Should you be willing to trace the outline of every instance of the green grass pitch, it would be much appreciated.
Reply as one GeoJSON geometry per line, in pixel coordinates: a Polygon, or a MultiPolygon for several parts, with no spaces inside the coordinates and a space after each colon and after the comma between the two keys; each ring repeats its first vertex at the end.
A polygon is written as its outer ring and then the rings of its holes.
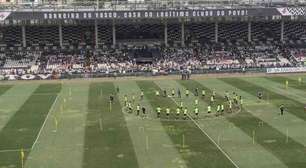
{"type": "Polygon", "coordinates": [[[283,168],[287,167],[296,168],[306,168],[306,77],[302,74],[288,76],[239,77],[213,78],[199,77],[186,81],[177,80],[172,78],[138,78],[110,80],[100,79],[90,80],[36,81],[25,82],[21,81],[0,83],[0,168],[153,168],[283,168]],[[234,104],[230,111],[228,101],[224,98],[227,91],[232,102],[235,93],[243,99],[243,105],[238,99],[238,104],[234,104]],[[177,116],[177,110],[181,103],[188,111],[184,117],[182,110],[177,116]],[[224,104],[224,112],[216,113],[218,104],[224,104]],[[136,105],[146,108],[145,115],[141,110],[137,116],[136,105]],[[280,115],[280,107],[283,103],[285,110],[284,115],[280,115]],[[161,108],[161,113],[158,118],[156,110],[157,106],[161,108]],[[263,94],[262,100],[257,99],[258,91],[263,94]],[[211,95],[215,92],[215,101],[211,103],[211,95]],[[199,116],[195,115],[194,108],[199,108],[199,116]],[[212,107],[212,113],[207,112],[208,105],[212,107]],[[170,114],[166,116],[166,108],[170,108],[170,114]],[[114,96],[114,101],[110,103],[110,96],[114,96]],[[205,97],[201,95],[202,90],[206,91],[205,97]],[[128,109],[128,104],[132,105],[132,111],[128,109]],[[186,90],[189,90],[189,96],[185,96],[186,90]],[[181,93],[181,98],[177,93],[179,89],[181,93]],[[176,93],[172,97],[172,89],[176,93]],[[289,83],[286,88],[285,81],[289,83]],[[157,90],[161,95],[156,95],[157,90]],[[198,105],[194,104],[197,99],[198,105]]]}

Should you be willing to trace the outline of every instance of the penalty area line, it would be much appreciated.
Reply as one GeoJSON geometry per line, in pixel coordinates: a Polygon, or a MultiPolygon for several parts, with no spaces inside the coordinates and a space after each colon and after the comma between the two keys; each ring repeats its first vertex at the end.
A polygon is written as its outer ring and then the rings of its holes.
{"type": "Polygon", "coordinates": [[[53,111],[53,110],[58,99],[58,95],[60,94],[57,94],[56,98],[48,112],[48,113],[41,128],[40,129],[40,130],[31,148],[31,150],[33,150],[39,138],[46,123],[46,122],[48,119],[50,115],[51,111],[53,111]]]}
{"type": "MultiPolygon", "coordinates": [[[[240,168],[239,167],[231,158],[218,144],[213,138],[209,136],[209,135],[205,130],[201,128],[199,124],[191,117],[193,116],[189,116],[191,115],[187,113],[187,115],[193,122],[201,131],[203,133],[207,136],[210,140],[223,154],[236,168],[240,168]]],[[[178,104],[175,100],[175,99],[171,97],[171,98],[175,103],[177,106],[178,104]]]]}

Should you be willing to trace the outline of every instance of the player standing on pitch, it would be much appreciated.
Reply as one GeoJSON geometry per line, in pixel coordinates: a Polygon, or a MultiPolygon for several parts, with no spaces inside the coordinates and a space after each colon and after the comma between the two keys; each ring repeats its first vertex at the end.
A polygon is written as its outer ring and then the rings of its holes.
{"type": "Polygon", "coordinates": [[[136,99],[134,94],[134,93],[133,93],[132,97],[132,101],[134,104],[136,99]]]}
{"type": "Polygon", "coordinates": [[[197,87],[196,89],[195,87],[195,96],[198,96],[199,95],[198,91],[199,92],[197,87]]]}
{"type": "Polygon", "coordinates": [[[167,97],[167,91],[165,89],[163,92],[163,96],[166,97],[167,97]]]}
{"type": "Polygon", "coordinates": [[[140,112],[140,107],[139,103],[136,107],[136,115],[139,116],[140,112]]]}
{"type": "Polygon", "coordinates": [[[215,99],[216,95],[216,89],[214,88],[212,92],[212,95],[215,99]]]}
{"type": "Polygon", "coordinates": [[[204,98],[206,94],[206,92],[203,88],[202,90],[202,97],[204,98]]]}
{"type": "Polygon", "coordinates": [[[280,107],[280,115],[283,115],[284,113],[285,108],[284,104],[281,104],[280,107]]]}
{"type": "Polygon", "coordinates": [[[298,80],[299,84],[302,84],[303,82],[301,77],[299,77],[298,80]]]}
{"type": "Polygon", "coordinates": [[[183,111],[184,119],[185,121],[187,117],[187,115],[188,110],[186,106],[183,111]]]}
{"type": "Polygon", "coordinates": [[[140,96],[141,100],[143,100],[144,94],[143,90],[141,90],[141,95],[140,96]]]}
{"type": "Polygon", "coordinates": [[[180,114],[180,110],[179,106],[176,110],[176,119],[179,119],[180,114]]]}
{"type": "Polygon", "coordinates": [[[213,105],[214,101],[214,96],[212,95],[210,99],[210,104],[213,105]]]}
{"type": "Polygon", "coordinates": [[[211,113],[211,107],[212,106],[208,105],[207,110],[208,113],[211,113]]]}
{"type": "Polygon", "coordinates": [[[157,118],[160,118],[161,110],[162,109],[158,106],[156,109],[157,114],[157,118]]]}
{"type": "Polygon", "coordinates": [[[262,100],[263,94],[260,90],[258,93],[257,91],[257,96],[260,102],[262,100]]]}
{"type": "Polygon", "coordinates": [[[109,98],[110,99],[110,103],[113,104],[114,98],[113,94],[111,94],[109,98]]]}
{"type": "Polygon", "coordinates": [[[178,94],[178,98],[181,98],[181,93],[180,89],[178,89],[177,94],[178,94]]]}
{"type": "Polygon", "coordinates": [[[127,95],[124,95],[124,106],[128,106],[127,105],[128,100],[127,95]]]}
{"type": "Polygon", "coordinates": [[[186,97],[189,97],[189,90],[187,88],[185,92],[186,97]]]}
{"type": "Polygon", "coordinates": [[[171,93],[172,97],[176,96],[175,95],[175,90],[173,89],[172,88],[171,93]]]}
{"type": "Polygon", "coordinates": [[[169,118],[170,112],[170,108],[166,108],[166,114],[168,120],[169,118]]]}
{"type": "Polygon", "coordinates": [[[194,112],[197,120],[199,111],[198,107],[195,107],[194,112]]]}
{"type": "Polygon", "coordinates": [[[229,100],[229,112],[232,112],[232,100],[229,100]]]}
{"type": "Polygon", "coordinates": [[[144,119],[146,116],[146,108],[144,107],[142,107],[143,117],[144,119]]]}
{"type": "Polygon", "coordinates": [[[158,90],[156,90],[156,96],[159,96],[160,94],[158,90]]]}
{"type": "Polygon", "coordinates": [[[197,106],[198,106],[198,99],[195,99],[194,101],[194,105],[197,106]]]}

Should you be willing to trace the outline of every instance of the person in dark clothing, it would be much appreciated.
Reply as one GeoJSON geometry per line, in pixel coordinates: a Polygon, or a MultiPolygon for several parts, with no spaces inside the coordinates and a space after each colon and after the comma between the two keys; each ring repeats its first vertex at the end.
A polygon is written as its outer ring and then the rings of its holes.
{"type": "Polygon", "coordinates": [[[113,103],[114,99],[114,96],[111,94],[109,98],[110,99],[110,103],[113,103]]]}
{"type": "Polygon", "coordinates": [[[285,108],[284,104],[281,104],[280,107],[280,114],[283,115],[284,113],[285,108]]]}
{"type": "Polygon", "coordinates": [[[258,99],[261,100],[263,96],[262,92],[258,92],[257,95],[258,99]]]}
{"type": "Polygon", "coordinates": [[[178,89],[177,94],[178,94],[178,98],[181,98],[181,93],[180,89],[178,89]]]}
{"type": "Polygon", "coordinates": [[[147,114],[146,113],[146,109],[147,108],[143,107],[142,108],[143,115],[147,114]]]}
{"type": "Polygon", "coordinates": [[[198,90],[198,88],[196,88],[195,91],[195,96],[198,96],[199,95],[198,90]]]}

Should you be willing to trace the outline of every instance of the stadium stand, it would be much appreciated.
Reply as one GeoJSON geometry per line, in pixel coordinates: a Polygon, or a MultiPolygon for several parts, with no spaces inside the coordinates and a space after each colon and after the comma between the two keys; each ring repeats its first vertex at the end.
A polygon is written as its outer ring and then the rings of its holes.
{"type": "MultiPolygon", "coordinates": [[[[302,66],[306,59],[305,55],[306,39],[305,22],[296,19],[298,14],[282,14],[279,8],[266,8],[261,3],[258,10],[249,17],[241,13],[250,12],[242,2],[227,5],[222,1],[214,1],[214,4],[205,5],[201,3],[192,5],[188,3],[182,4],[173,2],[169,4],[157,3],[119,3],[115,4],[109,3],[94,4],[93,2],[86,5],[80,4],[82,8],[76,10],[77,4],[71,4],[61,8],[54,6],[57,10],[67,12],[71,11],[75,12],[66,15],[72,19],[56,20],[60,17],[64,17],[64,13],[58,14],[49,6],[36,6],[30,18],[23,20],[27,15],[28,8],[14,6],[3,11],[11,11],[17,7],[25,15],[20,18],[18,12],[14,15],[9,14],[8,19],[0,20],[0,64],[1,74],[17,73],[51,73],[56,72],[63,73],[67,72],[78,73],[90,72],[109,73],[116,72],[120,73],[146,71],[168,72],[185,70],[226,69],[281,67],[302,66]],[[169,13],[166,15],[179,15],[169,19],[161,18],[168,9],[173,11],[188,10],[202,12],[210,17],[190,17],[185,13],[169,13]],[[153,14],[132,13],[128,11],[159,10],[165,10],[155,14],[155,18],[146,18],[153,14]],[[35,10],[53,12],[52,14],[46,13],[42,16],[37,15],[35,10]],[[128,18],[119,19],[117,15],[128,18]],[[39,19],[30,19],[34,17],[43,17],[39,19]],[[82,15],[83,19],[74,19],[82,15]],[[94,17],[103,17],[99,19],[90,19],[94,17]],[[102,13],[91,13],[96,10],[102,13]],[[114,12],[118,11],[114,20],[114,12]],[[182,14],[186,17],[178,17],[182,14]],[[288,15],[293,17],[284,17],[288,15]]],[[[257,3],[253,8],[259,7],[257,3]]]]}

